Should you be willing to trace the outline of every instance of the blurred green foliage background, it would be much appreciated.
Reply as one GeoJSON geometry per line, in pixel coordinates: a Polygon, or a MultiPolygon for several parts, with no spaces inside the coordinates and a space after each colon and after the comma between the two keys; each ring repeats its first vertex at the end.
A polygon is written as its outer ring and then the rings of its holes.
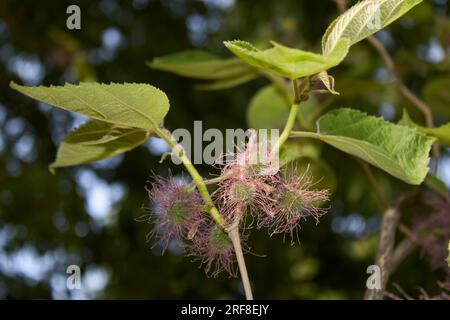
{"type": "MultiPolygon", "coordinates": [[[[203,120],[203,128],[247,128],[246,111],[252,96],[269,81],[260,78],[233,89],[213,92],[194,90],[195,81],[150,69],[144,64],[155,57],[191,48],[204,49],[224,57],[232,56],[222,44],[223,40],[239,38],[263,47],[272,39],[289,46],[320,52],[320,39],[327,26],[338,14],[334,1],[283,0],[279,1],[200,0],[196,1],[169,0],[33,1],[1,0],[0,5],[0,298],[96,298],[119,299],[210,298],[243,298],[240,281],[223,275],[216,279],[207,278],[202,270],[174,246],[163,256],[145,240],[152,226],[134,221],[144,214],[148,201],[144,188],[152,173],[166,175],[169,169],[176,175],[183,169],[168,162],[158,163],[163,146],[156,138],[127,154],[93,164],[59,170],[53,177],[46,168],[54,159],[58,142],[72,129],[84,121],[82,117],[35,102],[8,89],[9,80],[31,85],[86,81],[113,82],[145,82],[161,88],[169,97],[172,106],[165,123],[169,129],[192,128],[194,120],[203,120]],[[66,267],[72,264],[80,265],[82,272],[82,290],[66,290],[66,267]],[[66,7],[71,4],[79,4],[82,14],[82,30],[66,30],[66,7]]],[[[373,263],[381,210],[373,191],[357,161],[336,150],[321,145],[316,176],[324,176],[324,186],[334,190],[329,212],[316,227],[312,220],[302,226],[299,245],[292,246],[280,236],[269,237],[265,232],[253,232],[248,243],[253,253],[246,257],[256,299],[362,299],[367,277],[366,268],[373,263]]],[[[376,35],[392,54],[406,84],[432,106],[437,124],[450,121],[450,27],[448,0],[426,0],[397,22],[376,35]]],[[[353,107],[396,122],[405,108],[418,123],[424,123],[421,114],[401,96],[378,54],[367,42],[355,45],[342,65],[331,70],[339,96],[317,100],[322,112],[339,107],[353,107]]],[[[437,289],[436,282],[444,276],[444,271],[430,269],[427,256],[416,250],[393,275],[392,280],[414,295],[420,285],[433,294],[437,289]]],[[[389,200],[413,188],[373,168],[376,179],[389,200]]],[[[439,164],[439,176],[450,186],[450,155],[444,149],[439,164]]],[[[406,216],[407,221],[414,215],[429,214],[429,210],[417,207],[406,216]]],[[[205,166],[200,168],[204,174],[218,172],[205,166]]]]}

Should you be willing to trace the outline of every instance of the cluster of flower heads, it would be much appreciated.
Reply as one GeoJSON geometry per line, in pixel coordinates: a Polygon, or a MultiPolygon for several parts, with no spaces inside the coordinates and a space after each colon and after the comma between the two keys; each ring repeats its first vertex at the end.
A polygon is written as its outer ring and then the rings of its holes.
{"type": "Polygon", "coordinates": [[[151,187],[147,191],[152,204],[149,210],[151,214],[144,216],[146,220],[154,225],[154,231],[150,233],[148,238],[154,240],[154,246],[161,247],[164,253],[172,240],[185,249],[187,255],[205,265],[205,272],[212,276],[216,276],[222,271],[227,271],[231,276],[236,276],[235,260],[232,243],[224,230],[216,225],[204,210],[204,202],[196,189],[191,184],[178,180],[173,177],[166,178],[156,177],[151,187]]]}
{"type": "MultiPolygon", "coordinates": [[[[318,205],[328,200],[328,190],[312,190],[312,179],[307,170],[301,174],[286,174],[270,161],[265,163],[254,158],[258,148],[255,136],[252,136],[243,151],[231,155],[231,159],[221,166],[221,179],[216,190],[212,195],[226,226],[238,226],[241,230],[240,238],[246,248],[247,233],[241,231],[251,228],[256,221],[256,228],[268,228],[270,235],[282,233],[291,237],[291,242],[297,237],[301,219],[311,217],[317,221],[326,211],[318,205]]],[[[205,210],[205,206],[198,192],[192,184],[181,183],[172,177],[166,179],[157,177],[148,192],[152,205],[147,220],[156,226],[150,236],[156,239],[155,245],[161,246],[165,250],[171,241],[175,241],[186,250],[187,255],[204,265],[207,275],[216,276],[222,271],[226,271],[232,276],[236,276],[235,257],[231,241],[223,227],[218,227],[205,210]]]]}
{"type": "Polygon", "coordinates": [[[318,222],[319,218],[327,212],[319,205],[328,200],[328,190],[312,190],[313,182],[308,169],[299,174],[297,168],[288,166],[282,170],[278,170],[278,166],[269,160],[264,163],[256,161],[253,155],[257,152],[254,146],[255,142],[251,138],[245,150],[234,155],[234,158],[223,165],[221,175],[224,179],[219,184],[218,188],[212,195],[220,207],[220,211],[227,221],[240,221],[245,222],[247,217],[251,217],[251,222],[246,224],[247,228],[252,226],[255,221],[257,228],[267,227],[270,234],[284,234],[290,236],[291,242],[298,237],[298,231],[300,227],[300,221],[310,216],[318,222]]]}

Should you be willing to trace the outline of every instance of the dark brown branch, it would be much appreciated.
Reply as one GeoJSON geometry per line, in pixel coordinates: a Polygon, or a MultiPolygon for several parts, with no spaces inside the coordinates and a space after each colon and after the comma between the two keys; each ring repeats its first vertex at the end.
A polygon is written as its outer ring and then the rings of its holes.
{"type": "Polygon", "coordinates": [[[338,7],[340,13],[341,13],[345,12],[348,6],[348,0],[335,0],[338,7]]]}
{"type": "Polygon", "coordinates": [[[380,268],[381,274],[381,289],[367,289],[364,298],[367,300],[379,300],[383,298],[384,292],[392,269],[391,264],[392,256],[394,251],[395,237],[397,227],[400,217],[399,204],[388,208],[383,215],[376,255],[375,264],[380,268]]]}
{"type": "Polygon", "coordinates": [[[396,247],[392,256],[391,263],[391,273],[395,271],[400,265],[406,257],[410,255],[418,246],[417,242],[414,241],[408,238],[404,238],[396,247]]]}
{"type": "Polygon", "coordinates": [[[388,281],[390,276],[396,269],[407,255],[412,252],[416,246],[415,241],[408,238],[408,237],[395,248],[395,238],[401,215],[401,211],[406,202],[416,195],[417,189],[411,191],[403,194],[395,200],[383,214],[376,253],[375,264],[380,268],[381,274],[381,289],[367,289],[364,298],[368,300],[379,300],[383,298],[388,281]],[[410,242],[414,244],[413,246],[410,242]]]}

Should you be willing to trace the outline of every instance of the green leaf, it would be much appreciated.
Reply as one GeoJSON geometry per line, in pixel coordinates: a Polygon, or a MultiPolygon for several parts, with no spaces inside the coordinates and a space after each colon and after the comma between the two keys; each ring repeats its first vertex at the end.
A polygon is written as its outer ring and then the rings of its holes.
{"type": "Polygon", "coordinates": [[[418,131],[437,138],[441,143],[447,146],[450,146],[450,123],[448,123],[439,127],[431,128],[421,126],[413,122],[406,110],[404,110],[402,118],[399,122],[399,124],[413,128],[416,128],[418,131]]]}
{"type": "Polygon", "coordinates": [[[247,42],[238,40],[224,42],[225,46],[232,52],[250,65],[278,75],[292,79],[308,76],[319,73],[337,65],[344,59],[347,54],[350,42],[346,39],[342,39],[328,55],[322,55],[287,47],[272,41],[273,47],[265,50],[260,50],[256,48],[251,44],[247,42]]]}
{"type": "Polygon", "coordinates": [[[162,57],[156,58],[151,62],[147,63],[149,67],[160,70],[173,73],[181,76],[198,79],[212,80],[238,77],[249,72],[254,72],[255,70],[237,58],[223,59],[204,51],[198,50],[189,50],[169,55],[162,57]]]}
{"type": "Polygon", "coordinates": [[[11,82],[10,87],[32,98],[57,107],[82,114],[97,120],[115,124],[146,129],[152,128],[160,124],[168,111],[169,107],[169,101],[164,92],[148,84],[138,84],[132,83],[118,84],[81,83],[78,85],[66,84],[63,86],[54,86],[46,87],[42,86],[34,87],[21,86],[11,82]]]}
{"type": "Polygon", "coordinates": [[[284,127],[289,114],[289,105],[286,98],[278,89],[273,86],[266,86],[258,91],[253,97],[247,110],[247,122],[249,127],[256,129],[279,129],[284,127]]]}
{"type": "Polygon", "coordinates": [[[350,40],[350,46],[377,32],[399,18],[407,12],[413,7],[423,0],[366,0],[358,3],[350,8],[331,23],[322,38],[322,52],[325,54],[332,52],[338,44],[340,40],[345,38],[350,40]]]}
{"type": "Polygon", "coordinates": [[[146,142],[151,136],[150,130],[144,130],[142,129],[116,125],[96,120],[90,120],[82,125],[66,136],[60,145],[57,153],[56,160],[49,167],[50,171],[54,173],[55,168],[83,164],[111,157],[130,150],[146,142]]]}
{"type": "Polygon", "coordinates": [[[420,133],[413,129],[387,122],[381,118],[370,116],[353,109],[341,108],[330,112],[319,118],[317,123],[318,133],[306,132],[293,132],[291,136],[316,138],[331,145],[344,152],[358,157],[387,172],[393,176],[410,184],[420,184],[425,178],[428,171],[429,153],[431,146],[435,139],[420,133]]]}
{"type": "Polygon", "coordinates": [[[211,83],[203,84],[196,85],[195,88],[199,90],[206,90],[210,91],[215,90],[219,90],[228,89],[242,84],[252,80],[259,76],[258,75],[255,71],[251,71],[246,73],[232,77],[222,79],[215,81],[211,83]]]}

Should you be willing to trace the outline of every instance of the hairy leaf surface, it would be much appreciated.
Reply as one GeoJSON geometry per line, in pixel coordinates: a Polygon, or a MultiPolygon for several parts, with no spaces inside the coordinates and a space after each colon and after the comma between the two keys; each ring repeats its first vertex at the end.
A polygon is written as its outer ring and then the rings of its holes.
{"type": "Polygon", "coordinates": [[[344,59],[348,52],[349,42],[347,39],[342,39],[337,44],[333,50],[329,54],[323,55],[292,48],[284,46],[276,42],[272,42],[273,47],[265,50],[259,50],[251,44],[247,42],[238,40],[224,42],[225,46],[232,52],[246,62],[255,67],[287,78],[294,79],[316,74],[338,65],[344,59]]]}
{"type": "Polygon", "coordinates": [[[350,40],[350,46],[377,32],[399,18],[407,12],[413,7],[423,0],[366,0],[360,2],[353,6],[333,21],[328,28],[322,38],[322,50],[323,54],[327,54],[333,51],[338,44],[340,40],[345,38],[350,40]]]}
{"type": "Polygon", "coordinates": [[[393,176],[410,184],[420,184],[425,178],[428,171],[429,152],[434,139],[407,127],[387,122],[381,118],[370,116],[353,109],[341,108],[330,112],[321,117],[317,123],[318,133],[304,132],[293,132],[292,136],[316,138],[333,146],[342,151],[360,158],[385,171],[393,176]]]}
{"type": "Polygon", "coordinates": [[[160,124],[167,113],[169,109],[169,101],[164,92],[148,84],[139,84],[133,83],[117,84],[81,83],[77,85],[67,84],[63,86],[53,86],[47,87],[43,86],[31,87],[18,85],[11,81],[10,87],[21,93],[39,101],[70,111],[76,112],[100,121],[121,125],[147,129],[154,127],[160,124]]]}

